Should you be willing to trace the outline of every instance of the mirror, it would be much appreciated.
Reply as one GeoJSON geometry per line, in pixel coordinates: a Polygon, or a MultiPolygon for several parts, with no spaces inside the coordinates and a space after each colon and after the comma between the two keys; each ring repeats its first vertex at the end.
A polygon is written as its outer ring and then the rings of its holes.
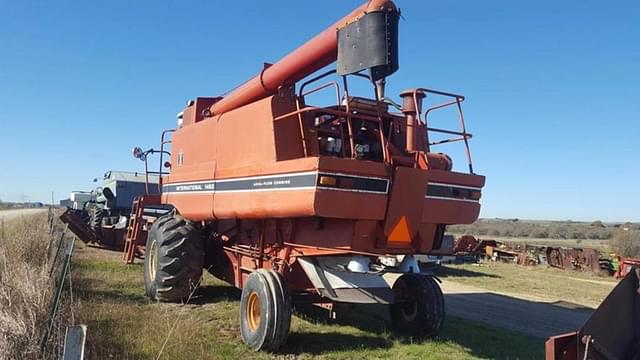
{"type": "Polygon", "coordinates": [[[145,154],[143,150],[139,147],[134,147],[132,151],[132,153],[133,157],[141,160],[142,161],[146,160],[145,159],[145,154]]]}

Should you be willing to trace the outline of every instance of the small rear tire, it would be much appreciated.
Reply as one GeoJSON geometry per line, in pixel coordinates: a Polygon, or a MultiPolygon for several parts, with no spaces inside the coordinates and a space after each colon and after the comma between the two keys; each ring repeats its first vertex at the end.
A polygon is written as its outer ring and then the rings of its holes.
{"type": "Polygon", "coordinates": [[[275,351],[285,344],[290,331],[290,327],[292,311],[290,299],[287,286],[282,276],[277,271],[263,269],[259,269],[258,272],[262,274],[267,280],[272,291],[272,295],[274,298],[274,307],[276,322],[274,327],[272,330],[272,340],[269,349],[275,351]]]}
{"type": "Polygon", "coordinates": [[[151,227],[147,238],[144,267],[145,294],[155,300],[166,302],[184,302],[190,297],[199,284],[204,262],[204,255],[203,242],[197,229],[191,222],[178,215],[169,214],[157,219],[151,227]]]}
{"type": "Polygon", "coordinates": [[[414,274],[404,274],[393,285],[394,296],[396,301],[390,308],[391,319],[394,327],[399,332],[410,335],[422,337],[432,337],[438,335],[441,330],[445,317],[444,298],[440,287],[432,277],[414,274]]]}
{"type": "Polygon", "coordinates": [[[242,340],[254,351],[267,350],[275,351],[285,342],[289,332],[291,317],[291,309],[290,302],[284,282],[279,274],[271,270],[261,269],[249,275],[242,291],[240,306],[240,324],[242,340]]]}

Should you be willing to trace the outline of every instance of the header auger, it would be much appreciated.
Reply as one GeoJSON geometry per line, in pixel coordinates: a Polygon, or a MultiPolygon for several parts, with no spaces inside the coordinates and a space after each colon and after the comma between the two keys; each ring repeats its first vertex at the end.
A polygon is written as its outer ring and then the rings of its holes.
{"type": "MultiPolygon", "coordinates": [[[[398,69],[398,10],[392,1],[371,0],[274,64],[265,66],[259,74],[225,97],[199,97],[189,102],[179,117],[177,130],[163,132],[161,154],[170,149],[170,161],[160,171],[161,202],[174,210],[149,224],[140,215],[133,220],[128,245],[141,248],[146,236],[145,285],[147,296],[163,301],[184,301],[199,282],[203,269],[243,290],[240,313],[242,338],[253,350],[276,349],[286,341],[291,317],[291,303],[300,302],[319,304],[329,308],[338,303],[388,303],[392,321],[397,330],[427,337],[438,333],[444,320],[444,299],[435,279],[422,271],[413,254],[425,254],[440,247],[447,225],[473,223],[478,217],[484,177],[473,172],[461,105],[464,96],[421,88],[403,91],[400,106],[384,96],[386,79],[398,69]],[[452,158],[431,149],[439,144],[459,142],[465,147],[469,172],[452,171],[452,158]],[[452,106],[459,114],[457,130],[431,128],[428,117],[433,111],[452,106]],[[352,95],[349,83],[354,78],[370,82],[372,91],[368,98],[352,95]],[[322,107],[309,104],[309,95],[320,92],[335,94],[336,104],[322,107]],[[312,74],[335,61],[336,69],[308,78],[312,74]],[[423,103],[439,97],[445,100],[424,110],[423,103]],[[436,135],[452,138],[430,141],[436,135]]],[[[134,250],[129,252],[126,260],[133,261],[134,250]]]]}

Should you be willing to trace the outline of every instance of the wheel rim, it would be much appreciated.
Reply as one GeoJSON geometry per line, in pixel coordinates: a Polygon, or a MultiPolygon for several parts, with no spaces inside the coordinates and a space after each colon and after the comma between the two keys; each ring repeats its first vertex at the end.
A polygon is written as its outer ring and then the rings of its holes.
{"type": "Polygon", "coordinates": [[[397,299],[402,299],[399,304],[400,310],[400,314],[406,322],[410,322],[414,321],[417,317],[418,309],[418,302],[416,296],[414,292],[409,286],[406,279],[400,278],[398,282],[394,286],[394,292],[397,299]]]}
{"type": "Polygon", "coordinates": [[[155,279],[157,268],[157,242],[154,240],[152,243],[150,248],[146,255],[149,256],[148,268],[148,272],[150,277],[152,281],[155,281],[155,279]]]}
{"type": "Polygon", "coordinates": [[[417,301],[412,301],[404,304],[401,308],[401,313],[405,320],[409,322],[414,321],[417,315],[417,301]]]}
{"type": "Polygon", "coordinates": [[[251,331],[256,331],[260,324],[260,300],[258,295],[256,292],[252,292],[249,297],[247,304],[248,323],[251,331]]]}

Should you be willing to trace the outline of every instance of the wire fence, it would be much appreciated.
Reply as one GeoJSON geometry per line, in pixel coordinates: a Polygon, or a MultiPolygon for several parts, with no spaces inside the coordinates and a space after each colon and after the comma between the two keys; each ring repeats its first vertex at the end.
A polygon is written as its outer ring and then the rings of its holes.
{"type": "Polygon", "coordinates": [[[50,307],[49,317],[43,325],[43,334],[40,346],[44,359],[84,359],[84,340],[86,336],[86,326],[80,326],[76,325],[75,313],[78,305],[74,299],[71,272],[71,259],[73,254],[76,237],[68,232],[68,225],[62,223],[54,210],[49,209],[47,220],[49,227],[50,249],[49,253],[50,261],[49,277],[52,281],[53,291],[50,307]]]}

